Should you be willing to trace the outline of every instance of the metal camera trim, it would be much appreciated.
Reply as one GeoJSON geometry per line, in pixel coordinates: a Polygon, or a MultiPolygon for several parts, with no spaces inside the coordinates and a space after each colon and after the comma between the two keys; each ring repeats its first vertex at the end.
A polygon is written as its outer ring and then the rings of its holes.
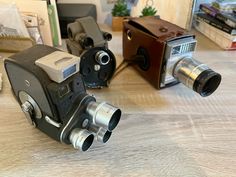
{"type": "Polygon", "coordinates": [[[101,50],[97,52],[95,56],[96,61],[100,64],[103,65],[107,65],[110,61],[110,57],[108,53],[102,50],[101,50]],[[103,57],[107,57],[107,61],[104,62],[103,59],[103,57]]]}

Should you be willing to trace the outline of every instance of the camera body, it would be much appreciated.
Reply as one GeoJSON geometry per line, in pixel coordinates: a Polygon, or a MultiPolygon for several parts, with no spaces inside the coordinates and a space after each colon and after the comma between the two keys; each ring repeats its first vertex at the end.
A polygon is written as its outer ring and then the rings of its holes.
{"type": "Polygon", "coordinates": [[[181,82],[191,89],[197,92],[202,96],[207,96],[214,92],[220,83],[221,79],[221,75],[215,72],[205,65],[192,58],[197,42],[194,35],[189,34],[183,29],[173,24],[163,20],[158,17],[144,17],[140,18],[134,18],[128,19],[124,22],[123,35],[123,52],[124,60],[130,63],[136,63],[135,67],[143,77],[149,81],[155,88],[159,89],[174,85],[181,82]]]}
{"type": "Polygon", "coordinates": [[[51,47],[43,45],[37,45],[12,56],[4,61],[6,71],[14,94],[24,113],[30,124],[38,128],[52,138],[66,144],[72,144],[74,148],[86,151],[92,144],[95,138],[100,142],[105,143],[109,138],[113,129],[116,127],[120,119],[121,114],[121,110],[105,102],[98,103],[94,97],[87,94],[81,75],[78,71],[80,58],[51,47]]]}
{"type": "Polygon", "coordinates": [[[90,17],[79,18],[73,23],[68,24],[67,30],[68,32],[68,38],[66,41],[68,52],[81,58],[80,65],[80,72],[82,75],[86,86],[90,88],[100,88],[108,85],[109,82],[115,71],[116,67],[116,60],[114,55],[108,48],[108,41],[112,40],[112,35],[106,32],[102,32],[97,24],[93,18],[89,16],[90,17]]]}

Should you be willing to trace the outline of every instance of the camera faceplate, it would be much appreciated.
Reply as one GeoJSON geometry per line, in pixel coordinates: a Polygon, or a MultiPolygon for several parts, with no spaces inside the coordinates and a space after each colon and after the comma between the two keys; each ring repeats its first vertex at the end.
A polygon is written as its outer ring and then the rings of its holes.
{"type": "Polygon", "coordinates": [[[186,37],[178,38],[170,40],[166,43],[166,45],[163,63],[162,70],[161,80],[161,84],[160,87],[162,88],[177,82],[179,81],[173,76],[173,70],[178,61],[185,57],[192,57],[193,53],[195,50],[197,41],[195,40],[193,36],[189,37],[186,37]]]}

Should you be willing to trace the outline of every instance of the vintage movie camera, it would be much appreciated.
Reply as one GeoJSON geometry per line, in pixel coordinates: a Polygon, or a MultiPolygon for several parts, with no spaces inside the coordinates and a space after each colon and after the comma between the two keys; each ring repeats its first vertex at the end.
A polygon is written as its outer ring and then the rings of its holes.
{"type": "Polygon", "coordinates": [[[79,57],[69,54],[48,46],[42,45],[37,45],[10,57],[4,61],[6,71],[14,94],[30,124],[38,128],[52,138],[66,144],[72,144],[75,149],[79,149],[82,151],[86,151],[92,144],[94,139],[105,144],[110,137],[112,132],[118,124],[121,116],[121,110],[105,102],[97,102],[95,98],[87,94],[84,85],[81,75],[79,72],[79,57]]]}
{"type": "Polygon", "coordinates": [[[73,23],[68,24],[67,31],[68,29],[68,39],[66,40],[68,52],[81,58],[80,65],[80,72],[82,75],[86,86],[90,88],[100,88],[108,85],[108,83],[112,77],[115,71],[116,67],[116,60],[114,55],[108,48],[108,41],[112,40],[112,35],[106,32],[102,32],[97,24],[93,18],[89,16],[90,17],[79,18],[73,23]]]}
{"type": "Polygon", "coordinates": [[[123,31],[123,52],[124,60],[130,63],[134,63],[136,68],[142,76],[150,82],[154,87],[158,89],[173,85],[180,82],[204,97],[213,93],[219,85],[221,81],[221,75],[215,72],[206,65],[192,58],[197,42],[194,35],[189,34],[183,29],[173,24],[163,20],[158,17],[144,17],[140,18],[133,18],[125,20],[123,31]]]}

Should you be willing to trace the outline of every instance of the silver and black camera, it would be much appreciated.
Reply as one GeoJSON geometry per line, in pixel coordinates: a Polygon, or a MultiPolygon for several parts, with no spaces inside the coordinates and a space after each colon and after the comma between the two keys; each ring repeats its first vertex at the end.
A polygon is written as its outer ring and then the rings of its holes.
{"type": "Polygon", "coordinates": [[[112,35],[106,32],[102,32],[99,27],[95,21],[92,17],[86,17],[77,19],[74,23],[69,23],[67,28],[68,34],[68,39],[66,40],[68,52],[81,58],[80,65],[80,72],[82,75],[86,86],[90,88],[99,88],[107,86],[115,71],[116,67],[116,60],[114,55],[108,48],[108,41],[112,40],[112,35]]]}
{"type": "Polygon", "coordinates": [[[74,148],[86,151],[92,144],[95,139],[100,142],[104,143],[108,141],[113,131],[118,124],[121,116],[121,110],[105,102],[97,102],[95,98],[87,94],[79,69],[80,58],[51,47],[43,45],[37,45],[33,47],[12,56],[4,61],[5,67],[13,92],[30,124],[38,128],[52,138],[66,144],[72,144],[74,148]]]}
{"type": "Polygon", "coordinates": [[[193,53],[195,50],[197,42],[194,35],[189,34],[188,32],[178,26],[163,20],[158,17],[144,17],[140,18],[132,18],[125,20],[123,31],[123,52],[124,60],[129,63],[133,63],[135,67],[143,77],[149,81],[155,88],[159,89],[174,85],[180,82],[191,89],[203,96],[207,96],[213,93],[218,87],[221,81],[221,75],[212,70],[205,64],[193,59],[193,53]]]}

